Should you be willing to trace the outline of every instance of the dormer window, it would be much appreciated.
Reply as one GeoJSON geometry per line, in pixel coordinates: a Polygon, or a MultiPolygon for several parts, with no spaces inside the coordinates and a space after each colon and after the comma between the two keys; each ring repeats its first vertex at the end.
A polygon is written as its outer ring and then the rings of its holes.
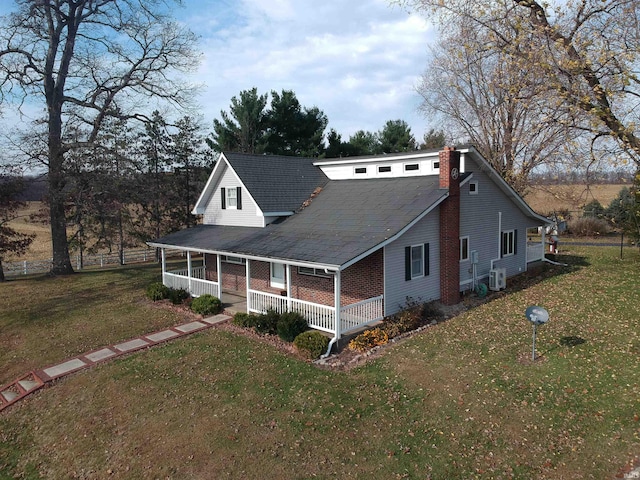
{"type": "Polygon", "coordinates": [[[404,165],[404,169],[406,172],[413,171],[419,171],[419,164],[417,163],[413,163],[411,164],[406,164],[404,165]]]}
{"type": "Polygon", "coordinates": [[[366,174],[367,172],[367,168],[365,167],[356,167],[355,170],[355,174],[366,174]]]}
{"type": "Polygon", "coordinates": [[[390,173],[391,171],[391,166],[387,166],[389,165],[385,166],[379,166],[378,169],[378,173],[390,173]]]}
{"type": "Polygon", "coordinates": [[[227,192],[226,190],[227,196],[227,208],[232,209],[236,209],[237,207],[237,189],[235,188],[227,188],[227,192]]]}
{"type": "Polygon", "coordinates": [[[221,197],[222,209],[242,209],[241,198],[241,187],[227,187],[225,188],[221,188],[221,197]]]}

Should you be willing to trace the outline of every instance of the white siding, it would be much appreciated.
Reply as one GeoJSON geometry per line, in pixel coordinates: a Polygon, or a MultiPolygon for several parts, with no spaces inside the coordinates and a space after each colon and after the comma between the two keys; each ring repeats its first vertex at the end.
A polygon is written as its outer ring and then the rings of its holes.
{"type": "Polygon", "coordinates": [[[264,219],[257,206],[254,201],[250,198],[250,193],[243,186],[231,169],[225,166],[221,174],[220,179],[213,189],[205,209],[203,224],[215,225],[261,227],[264,225],[264,219]],[[221,188],[232,188],[234,187],[242,187],[241,196],[242,209],[222,209],[221,194],[221,188]]]}
{"type": "Polygon", "coordinates": [[[361,160],[351,161],[347,158],[339,161],[330,165],[319,165],[323,172],[332,180],[355,179],[386,178],[406,177],[420,175],[433,175],[439,173],[439,168],[434,168],[435,162],[439,162],[437,154],[428,156],[419,154],[412,158],[400,157],[385,159],[376,158],[365,162],[361,160]],[[406,170],[405,165],[419,165],[417,170],[406,170]],[[391,167],[391,172],[380,172],[378,167],[391,167]],[[356,169],[366,169],[366,173],[356,173],[356,169]]]}
{"type": "Polygon", "coordinates": [[[416,300],[427,301],[440,299],[440,284],[439,280],[440,268],[439,231],[439,210],[436,209],[421,220],[412,228],[398,239],[385,247],[384,257],[385,267],[385,289],[384,300],[385,315],[393,314],[406,304],[406,298],[411,297],[416,300]],[[405,246],[429,243],[429,261],[430,267],[429,275],[407,281],[405,279],[405,246]]]}

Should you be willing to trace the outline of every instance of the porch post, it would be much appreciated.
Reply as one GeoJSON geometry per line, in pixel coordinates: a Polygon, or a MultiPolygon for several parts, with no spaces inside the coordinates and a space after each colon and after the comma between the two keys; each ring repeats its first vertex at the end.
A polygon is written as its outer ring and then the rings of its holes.
{"type": "Polygon", "coordinates": [[[246,293],[247,313],[250,313],[251,306],[250,304],[251,300],[250,287],[250,259],[246,259],[246,293]]]}
{"type": "Polygon", "coordinates": [[[335,320],[335,336],[338,340],[341,336],[341,322],[340,317],[341,303],[340,299],[341,283],[341,273],[339,269],[334,276],[334,290],[335,320]]]}
{"type": "Polygon", "coordinates": [[[166,266],[166,252],[165,248],[161,248],[161,259],[162,269],[162,273],[163,285],[165,280],[166,266]]]}
{"type": "Polygon", "coordinates": [[[216,254],[216,267],[217,271],[218,291],[219,294],[218,297],[221,301],[223,301],[222,294],[223,296],[222,289],[222,267],[221,256],[220,254],[216,254]]]}
{"type": "Polygon", "coordinates": [[[546,254],[546,237],[545,226],[543,226],[541,235],[542,249],[542,256],[541,260],[543,260],[545,258],[546,254]]]}
{"type": "Polygon", "coordinates": [[[291,311],[292,304],[291,283],[291,266],[290,264],[286,264],[286,276],[285,280],[287,289],[287,311],[291,311]]]}
{"type": "Polygon", "coordinates": [[[189,293],[191,294],[192,290],[192,266],[191,255],[191,251],[187,251],[187,258],[188,288],[189,293]]]}

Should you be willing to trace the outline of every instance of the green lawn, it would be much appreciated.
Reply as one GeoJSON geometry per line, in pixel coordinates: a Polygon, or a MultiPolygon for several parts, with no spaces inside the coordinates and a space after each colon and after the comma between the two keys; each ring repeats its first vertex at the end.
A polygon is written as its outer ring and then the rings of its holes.
{"type": "Polygon", "coordinates": [[[91,270],[69,276],[54,278],[44,275],[28,279],[10,280],[0,285],[0,386],[35,368],[40,368],[100,347],[183,322],[184,316],[155,306],[145,299],[144,292],[149,283],[160,280],[160,270],[156,264],[107,270],[91,270]]]}
{"type": "MultiPolygon", "coordinates": [[[[438,479],[479,478],[560,479],[611,478],[640,451],[640,292],[638,288],[640,256],[636,250],[626,250],[622,261],[616,248],[576,248],[563,259],[577,265],[527,289],[508,293],[385,350],[384,354],[364,366],[345,372],[324,371],[284,354],[263,343],[214,329],[75,374],[0,414],[0,478],[280,478],[395,478],[438,479]],[[531,304],[539,304],[550,310],[550,322],[539,329],[538,344],[539,361],[530,362],[531,328],[523,312],[531,304]],[[578,337],[585,342],[574,346],[560,344],[563,337],[578,337]]],[[[77,291],[105,291],[107,282],[132,283],[134,293],[121,302],[129,304],[131,318],[150,308],[138,299],[150,273],[133,274],[127,280],[118,272],[74,276],[72,282],[90,282],[77,291]]],[[[9,299],[21,292],[34,298],[47,282],[30,280],[1,285],[0,290],[9,299]]],[[[60,326],[43,340],[50,350],[60,349],[54,337],[60,326]]],[[[39,320],[37,315],[10,323],[18,336],[20,323],[39,320]]],[[[54,310],[68,301],[61,296],[49,302],[54,310]]],[[[18,363],[6,352],[2,362],[18,363]]],[[[77,321],[70,310],[67,321],[77,321]]]]}

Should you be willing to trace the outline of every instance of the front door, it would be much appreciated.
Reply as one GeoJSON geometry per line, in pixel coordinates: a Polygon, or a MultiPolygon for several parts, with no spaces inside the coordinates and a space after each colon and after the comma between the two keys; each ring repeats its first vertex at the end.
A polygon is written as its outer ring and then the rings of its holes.
{"type": "Polygon", "coordinates": [[[285,288],[285,269],[284,264],[278,263],[271,263],[271,277],[270,281],[271,287],[276,288],[281,288],[281,289],[285,288]]]}

